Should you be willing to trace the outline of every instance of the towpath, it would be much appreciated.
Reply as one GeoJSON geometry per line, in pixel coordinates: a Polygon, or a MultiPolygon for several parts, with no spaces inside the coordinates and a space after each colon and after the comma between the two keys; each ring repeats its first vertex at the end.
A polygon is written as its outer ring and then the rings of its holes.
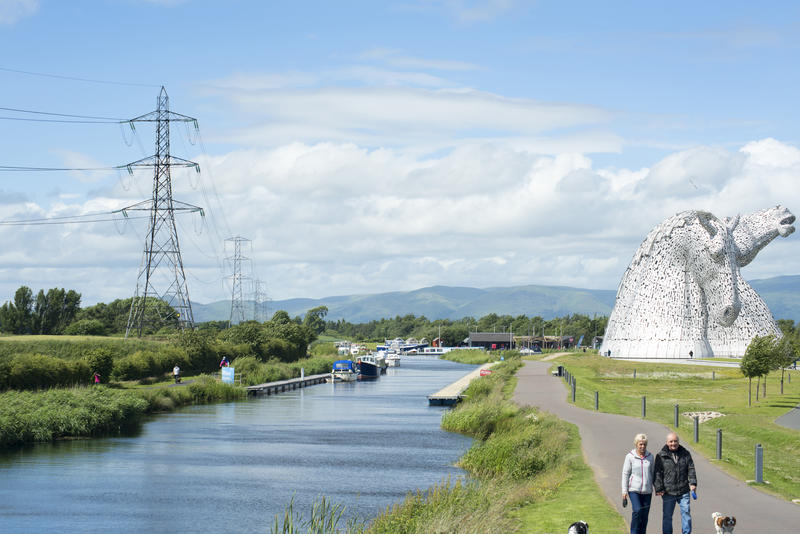
{"type": "MultiPolygon", "coordinates": [[[[535,406],[577,426],[580,433],[584,455],[594,472],[597,482],[607,498],[626,519],[630,522],[630,508],[623,509],[621,505],[621,471],[624,455],[633,448],[633,437],[638,433],[646,433],[649,438],[648,450],[655,452],[664,445],[669,428],[657,423],[632,417],[596,412],[579,408],[567,402],[567,389],[563,380],[549,374],[550,362],[528,361],[517,373],[518,381],[513,400],[520,405],[535,406]]],[[[694,533],[713,532],[711,513],[716,512],[737,517],[737,531],[771,533],[796,532],[800,521],[800,506],[766,494],[755,489],[727,474],[686,444],[681,443],[692,452],[698,475],[698,500],[691,502],[694,533]]],[[[654,497],[647,532],[661,532],[662,499],[654,497]]],[[[680,514],[677,507],[673,517],[674,532],[680,532],[680,514]]],[[[582,518],[566,518],[574,522],[582,518]]]]}

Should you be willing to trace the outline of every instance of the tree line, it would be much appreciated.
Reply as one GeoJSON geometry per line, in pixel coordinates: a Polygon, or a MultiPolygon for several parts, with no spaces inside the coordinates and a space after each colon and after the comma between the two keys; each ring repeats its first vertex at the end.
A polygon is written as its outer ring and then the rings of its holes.
{"type": "Polygon", "coordinates": [[[512,316],[490,313],[478,319],[470,316],[455,320],[445,319],[430,320],[423,316],[417,316],[410,314],[355,324],[343,319],[325,322],[325,333],[330,335],[344,337],[358,341],[381,341],[398,337],[406,339],[410,337],[432,340],[440,336],[444,346],[457,346],[472,332],[511,332],[517,335],[546,336],[574,336],[576,343],[580,336],[584,336],[584,344],[590,344],[593,336],[603,336],[608,320],[608,316],[592,317],[580,314],[574,314],[546,320],[539,316],[529,317],[525,315],[512,316]]]}

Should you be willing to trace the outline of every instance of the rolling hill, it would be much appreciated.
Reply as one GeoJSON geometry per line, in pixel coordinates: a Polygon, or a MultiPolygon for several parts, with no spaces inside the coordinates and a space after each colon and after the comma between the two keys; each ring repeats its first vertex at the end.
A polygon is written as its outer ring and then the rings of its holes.
{"type": "MultiPolygon", "coordinates": [[[[299,298],[269,302],[267,315],[283,309],[291,316],[303,316],[309,309],[323,305],[328,306],[328,320],[345,319],[356,324],[372,320],[412,314],[430,319],[457,319],[467,316],[479,318],[490,313],[515,315],[540,316],[546,319],[575,313],[589,315],[609,315],[613,307],[617,290],[596,290],[557,286],[526,285],[522,286],[486,288],[482,289],[465,287],[435,286],[418,289],[414,291],[328,297],[319,299],[299,298]]],[[[786,318],[800,321],[800,275],[795,275],[749,281],[769,306],[775,318],[786,318]]],[[[228,320],[230,313],[230,300],[204,304],[193,303],[195,321],[228,320]]],[[[245,304],[245,311],[253,309],[251,302],[245,304]]]]}

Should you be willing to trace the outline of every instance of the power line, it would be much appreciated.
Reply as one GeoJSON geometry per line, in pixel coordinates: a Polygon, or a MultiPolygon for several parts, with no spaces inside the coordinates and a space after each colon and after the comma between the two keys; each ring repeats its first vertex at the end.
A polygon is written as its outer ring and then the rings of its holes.
{"type": "Polygon", "coordinates": [[[8,172],[12,171],[21,172],[38,172],[61,171],[102,171],[119,170],[128,168],[128,165],[124,165],[120,166],[103,167],[85,168],[77,168],[55,167],[38,167],[16,166],[0,166],[0,172],[8,172]]]}
{"type": "Polygon", "coordinates": [[[0,120],[8,120],[17,121],[34,122],[57,123],[87,124],[113,124],[118,123],[118,121],[110,120],[76,120],[54,119],[38,119],[23,117],[14,117],[0,116],[0,120]]]}
{"type": "Polygon", "coordinates": [[[158,84],[151,84],[131,82],[122,82],[105,80],[101,80],[85,78],[67,76],[36,72],[13,69],[0,67],[0,71],[36,76],[76,81],[113,85],[135,86],[142,87],[162,87],[158,84]]]}
{"type": "Polygon", "coordinates": [[[22,109],[18,108],[0,107],[0,110],[24,113],[65,117],[87,119],[94,119],[118,122],[129,122],[124,119],[107,117],[97,116],[92,116],[58,113],[22,109]]]}

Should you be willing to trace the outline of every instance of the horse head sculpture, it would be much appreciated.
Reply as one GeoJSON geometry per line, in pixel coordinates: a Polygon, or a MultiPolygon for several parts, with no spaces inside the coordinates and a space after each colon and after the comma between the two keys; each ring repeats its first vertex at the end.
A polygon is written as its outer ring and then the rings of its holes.
{"type": "Polygon", "coordinates": [[[636,252],[620,283],[614,308],[609,319],[601,351],[620,357],[667,358],[687,358],[690,350],[697,357],[719,355],[741,355],[754,335],[780,335],[768,308],[740,274],[740,266],[749,263],[761,249],[777,236],[787,236],[793,233],[795,217],[785,208],[779,206],[770,209],[722,220],[705,211],[686,211],[669,218],[653,229],[636,252]]]}

